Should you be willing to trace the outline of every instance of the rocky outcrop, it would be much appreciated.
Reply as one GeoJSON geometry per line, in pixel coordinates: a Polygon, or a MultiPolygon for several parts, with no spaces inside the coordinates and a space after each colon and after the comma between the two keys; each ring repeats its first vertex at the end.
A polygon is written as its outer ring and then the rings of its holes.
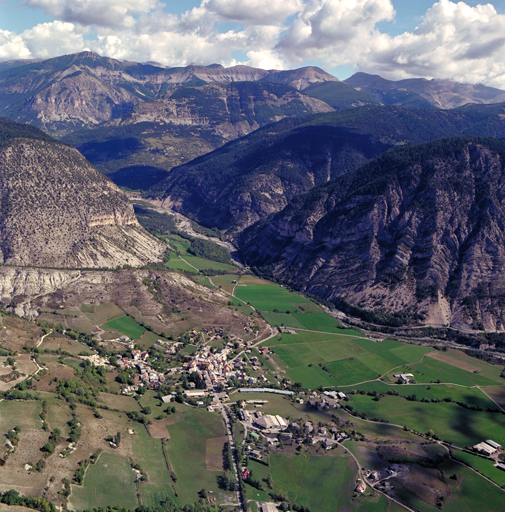
{"type": "Polygon", "coordinates": [[[164,248],[163,244],[143,230],[137,222],[133,209],[126,195],[93,167],[75,149],[55,141],[28,138],[20,126],[18,135],[6,139],[0,147],[0,263],[11,265],[31,265],[43,267],[113,267],[125,265],[141,266],[150,261],[159,261],[164,248]]]}
{"type": "Polygon", "coordinates": [[[360,168],[293,200],[283,211],[246,231],[242,237],[240,247],[248,263],[258,267],[271,276],[345,307],[350,305],[377,313],[377,319],[394,317],[408,322],[505,330],[505,159],[505,142],[492,139],[454,138],[393,150],[360,168]]]}
{"type": "MultiPolygon", "coordinates": [[[[22,267],[0,267],[0,307],[21,316],[36,320],[43,308],[75,307],[79,308],[83,303],[96,305],[108,302],[113,302],[126,311],[140,312],[154,324],[158,322],[158,315],[167,313],[173,307],[191,307],[197,309],[202,319],[212,323],[218,317],[226,322],[239,315],[235,312],[221,306],[229,300],[223,292],[200,285],[183,275],[165,271],[133,270],[109,271],[58,270],[22,267]],[[153,297],[145,280],[155,281],[160,285],[161,296],[153,297]],[[132,303],[138,305],[132,308],[132,303]]],[[[162,330],[167,327],[160,326],[162,330]]]]}
{"type": "Polygon", "coordinates": [[[288,116],[300,116],[308,114],[330,112],[334,109],[321,100],[307,96],[290,87],[276,84],[247,82],[235,82],[230,84],[214,83],[196,88],[188,87],[167,92],[163,97],[157,100],[140,104],[128,115],[110,122],[105,126],[124,126],[142,123],[171,124],[203,128],[215,137],[219,137],[223,143],[245,135],[266,124],[277,121],[288,116]]]}

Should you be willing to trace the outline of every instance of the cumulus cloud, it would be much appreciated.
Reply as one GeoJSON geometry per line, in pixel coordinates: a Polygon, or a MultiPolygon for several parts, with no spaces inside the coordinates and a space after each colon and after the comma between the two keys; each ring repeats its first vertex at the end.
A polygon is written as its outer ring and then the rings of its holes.
{"type": "Polygon", "coordinates": [[[135,21],[132,14],[144,13],[149,12],[157,6],[157,0],[25,0],[25,5],[35,8],[41,8],[49,14],[54,17],[64,21],[78,23],[84,25],[95,25],[107,27],[128,26],[130,27],[134,25],[135,21]]]}
{"type": "Polygon", "coordinates": [[[375,25],[380,21],[393,19],[394,10],[391,0],[312,0],[307,3],[287,32],[280,40],[277,45],[278,51],[284,55],[286,59],[292,62],[301,62],[305,60],[323,60],[335,65],[349,62],[354,59],[359,57],[360,53],[370,45],[375,25]]]}
{"type": "Polygon", "coordinates": [[[18,35],[7,31],[0,31],[0,58],[4,59],[35,58],[48,58],[57,55],[73,53],[85,49],[83,34],[85,31],[77,29],[73,24],[59,21],[40,24],[18,35]]]}
{"type": "Polygon", "coordinates": [[[450,78],[463,82],[477,83],[481,82],[505,88],[505,61],[503,60],[505,15],[499,15],[491,4],[479,5],[472,7],[462,2],[455,3],[449,0],[440,0],[427,11],[421,23],[414,31],[402,34],[392,38],[382,34],[363,56],[359,64],[359,68],[394,78],[399,78],[419,76],[425,77],[450,78]]]}
{"type": "Polygon", "coordinates": [[[206,5],[207,10],[216,14],[223,19],[242,22],[248,24],[271,25],[281,24],[288,17],[300,11],[303,5],[301,0],[210,0],[206,5]]]}

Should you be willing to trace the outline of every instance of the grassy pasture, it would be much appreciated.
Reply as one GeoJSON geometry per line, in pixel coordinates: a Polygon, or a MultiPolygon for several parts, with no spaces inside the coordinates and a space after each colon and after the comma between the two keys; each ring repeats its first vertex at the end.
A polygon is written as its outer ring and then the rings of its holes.
{"type": "Polygon", "coordinates": [[[236,284],[231,281],[237,281],[239,277],[235,274],[227,274],[225,275],[217,275],[211,277],[213,283],[217,286],[222,286],[220,287],[227,292],[231,294],[236,284]]]}
{"type": "Polygon", "coordinates": [[[294,314],[281,313],[267,312],[263,312],[262,315],[267,322],[271,325],[276,326],[283,326],[287,327],[300,329],[304,328],[303,324],[296,318],[294,314]]]}
{"type": "Polygon", "coordinates": [[[360,359],[353,358],[345,359],[325,363],[323,366],[328,369],[331,374],[335,377],[336,383],[335,385],[344,385],[356,382],[361,382],[374,379],[379,375],[359,360],[360,359]]]}
{"type": "MultiPolygon", "coordinates": [[[[480,385],[481,386],[493,386],[495,382],[485,377],[456,367],[444,362],[429,357],[425,357],[422,363],[409,364],[398,369],[393,372],[394,374],[408,372],[413,373],[416,382],[427,383],[439,381],[446,383],[453,383],[468,386],[480,385]]],[[[388,376],[391,381],[395,380],[391,374],[388,376]]]]}
{"type": "Polygon", "coordinates": [[[73,485],[70,500],[70,508],[76,510],[88,509],[100,507],[117,506],[132,509],[136,508],[138,504],[134,482],[134,475],[127,457],[103,452],[96,463],[88,467],[82,486],[73,485]]]}
{"type": "Polygon", "coordinates": [[[195,267],[200,270],[210,269],[214,270],[233,271],[238,269],[233,265],[228,264],[202,258],[187,254],[182,257],[189,263],[195,267]]]}
{"type": "Polygon", "coordinates": [[[92,306],[86,303],[84,308],[81,307],[81,311],[96,325],[100,325],[106,322],[120,317],[124,315],[123,310],[118,307],[115,303],[103,303],[96,306],[92,306]],[[91,307],[93,307],[93,311],[90,313],[91,307]]]}
{"type": "Polygon", "coordinates": [[[122,333],[131,338],[135,340],[141,337],[145,330],[145,328],[136,323],[134,320],[127,316],[123,316],[121,317],[102,324],[102,329],[109,330],[114,330],[122,333]]]}
{"type": "Polygon", "coordinates": [[[142,483],[139,488],[141,504],[147,506],[157,506],[160,502],[169,498],[177,502],[172,486],[172,482],[165,458],[162,445],[161,439],[152,439],[144,427],[139,425],[134,427],[136,434],[133,440],[133,459],[135,463],[139,463],[142,468],[147,472],[148,478],[147,482],[142,483]]]}
{"type": "Polygon", "coordinates": [[[207,439],[223,436],[225,432],[223,421],[219,416],[195,409],[191,409],[184,413],[184,421],[168,426],[170,438],[166,446],[172,465],[178,477],[176,486],[180,502],[186,504],[195,502],[198,498],[197,493],[202,488],[218,492],[217,479],[218,473],[207,470],[207,439]]]}
{"type": "Polygon", "coordinates": [[[142,348],[146,349],[152,347],[156,342],[159,339],[163,341],[168,341],[167,339],[151,331],[145,330],[141,337],[136,340],[137,344],[142,348]]]}
{"type": "Polygon", "coordinates": [[[315,388],[321,385],[324,387],[329,387],[334,385],[332,380],[328,374],[322,374],[318,371],[319,367],[314,366],[312,367],[300,367],[287,370],[287,374],[292,382],[301,382],[305,387],[310,388],[315,388]]]}
{"type": "MultiPolygon", "coordinates": [[[[287,366],[287,372],[292,380],[301,382],[305,387],[330,386],[345,386],[374,379],[385,374],[397,366],[416,362],[422,359],[432,348],[405,344],[391,340],[378,343],[368,339],[359,337],[358,333],[350,330],[334,329],[339,333],[331,334],[320,332],[309,332],[298,330],[296,334],[281,334],[265,343],[287,366]],[[314,367],[320,363],[329,371],[314,367]]],[[[288,317],[302,317],[305,315],[284,315],[288,317]]],[[[271,313],[264,316],[276,315],[271,313]]]]}
{"type": "Polygon", "coordinates": [[[439,351],[435,350],[429,353],[429,357],[430,357],[467,371],[472,372],[476,371],[487,378],[495,381],[500,384],[504,384],[504,379],[500,376],[502,368],[500,365],[493,365],[474,357],[470,357],[460,350],[449,349],[446,351],[439,351]]]}
{"type": "Polygon", "coordinates": [[[347,331],[340,328],[338,320],[328,314],[321,312],[315,313],[295,313],[293,316],[301,323],[304,328],[317,331],[341,333],[347,331]]]}
{"type": "Polygon", "coordinates": [[[171,253],[170,255],[170,259],[166,264],[166,268],[170,270],[177,270],[196,271],[191,267],[184,261],[175,253],[171,253]]]}
{"type": "Polygon", "coordinates": [[[270,283],[264,282],[260,284],[247,283],[246,279],[241,278],[239,286],[237,286],[235,293],[237,297],[251,304],[258,310],[268,312],[272,312],[276,309],[283,312],[288,311],[299,313],[298,304],[305,305],[312,303],[300,295],[289,291],[281,286],[270,283]]]}
{"type": "Polygon", "coordinates": [[[350,403],[357,411],[366,413],[368,417],[378,417],[398,425],[403,425],[421,432],[426,432],[431,429],[442,439],[460,446],[474,445],[484,439],[493,439],[501,444],[505,444],[505,417],[498,413],[492,413],[485,411],[475,411],[464,408],[453,403],[429,403],[408,401],[400,397],[386,396],[377,401],[372,400],[371,395],[350,395],[350,403]]]}
{"type": "Polygon", "coordinates": [[[457,481],[449,479],[453,492],[446,501],[443,508],[444,512],[470,512],[483,510],[483,506],[485,503],[485,510],[497,512],[503,510],[503,491],[464,466],[448,460],[442,467],[445,476],[449,477],[456,473],[457,481]]]}
{"type": "Polygon", "coordinates": [[[354,390],[376,391],[379,393],[386,393],[390,390],[395,390],[400,396],[405,397],[415,395],[419,399],[438,399],[442,400],[449,397],[455,402],[460,401],[464,402],[471,406],[480,407],[486,410],[487,408],[495,409],[497,408],[494,402],[479,388],[469,388],[462,386],[446,384],[432,385],[419,384],[399,385],[389,385],[379,381],[375,381],[351,387],[354,390]]]}
{"type": "Polygon", "coordinates": [[[270,456],[271,474],[274,484],[274,490],[285,493],[289,499],[300,505],[308,506],[312,510],[324,512],[331,512],[335,510],[343,510],[348,506],[353,492],[356,475],[356,467],[354,461],[342,450],[339,456],[314,456],[308,457],[279,455],[275,454],[270,456]]]}
{"type": "Polygon", "coordinates": [[[495,467],[493,462],[484,458],[464,452],[453,450],[453,456],[456,460],[464,462],[481,473],[494,482],[501,486],[505,486],[505,472],[495,467]]]}
{"type": "Polygon", "coordinates": [[[39,417],[42,407],[41,401],[5,401],[0,402],[0,434],[3,435],[16,426],[20,426],[22,430],[27,429],[41,429],[41,421],[39,417]]]}

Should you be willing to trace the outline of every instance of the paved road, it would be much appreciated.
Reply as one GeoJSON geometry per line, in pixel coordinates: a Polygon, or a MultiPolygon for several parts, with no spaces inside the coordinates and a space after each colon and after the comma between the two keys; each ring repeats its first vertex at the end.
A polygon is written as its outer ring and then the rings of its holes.
{"type": "Polygon", "coordinates": [[[234,469],[236,478],[236,491],[239,511],[244,511],[243,502],[243,498],[240,493],[238,473],[237,457],[236,448],[233,437],[232,425],[229,418],[229,412],[221,402],[219,402],[219,407],[226,426],[226,429],[231,451],[232,452],[234,469]]]}

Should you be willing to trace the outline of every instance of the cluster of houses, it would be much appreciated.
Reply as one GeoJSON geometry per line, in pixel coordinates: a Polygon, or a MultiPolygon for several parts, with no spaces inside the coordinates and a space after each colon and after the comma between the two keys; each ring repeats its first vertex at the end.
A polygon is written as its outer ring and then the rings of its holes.
{"type": "MultiPolygon", "coordinates": [[[[259,440],[260,434],[264,436],[268,444],[274,445],[279,443],[278,438],[284,440],[293,440],[298,444],[313,444],[320,443],[326,450],[331,448],[348,437],[344,432],[339,432],[335,426],[328,428],[325,426],[315,428],[312,422],[308,421],[301,425],[289,421],[278,415],[265,414],[257,409],[246,409],[247,405],[253,402],[258,407],[262,407],[267,401],[239,401],[238,404],[240,408],[239,417],[242,423],[253,437],[259,440]]],[[[260,452],[252,451],[251,455],[256,458],[261,458],[260,452]]],[[[258,448],[263,448],[258,445],[258,448]]]]}
{"type": "Polygon", "coordinates": [[[166,380],[164,375],[160,372],[153,370],[147,362],[149,356],[148,352],[132,349],[130,358],[119,355],[117,357],[116,365],[120,367],[122,371],[133,368],[139,369],[139,374],[135,376],[134,385],[132,386],[124,386],[120,393],[125,394],[130,394],[137,391],[140,385],[154,389],[158,389],[166,380]]]}
{"type": "Polygon", "coordinates": [[[232,377],[236,377],[242,366],[242,362],[237,362],[232,365],[228,361],[228,356],[231,349],[227,347],[214,353],[206,346],[198,351],[196,355],[192,357],[190,361],[183,363],[183,371],[190,373],[197,372],[201,380],[204,381],[207,389],[212,389],[215,387],[225,387],[228,379],[232,377]]]}
{"type": "Polygon", "coordinates": [[[329,409],[334,409],[338,407],[339,400],[344,400],[348,397],[342,392],[332,391],[326,391],[321,395],[317,394],[319,393],[314,392],[310,395],[307,402],[309,406],[315,408],[319,411],[323,411],[329,409]]]}

